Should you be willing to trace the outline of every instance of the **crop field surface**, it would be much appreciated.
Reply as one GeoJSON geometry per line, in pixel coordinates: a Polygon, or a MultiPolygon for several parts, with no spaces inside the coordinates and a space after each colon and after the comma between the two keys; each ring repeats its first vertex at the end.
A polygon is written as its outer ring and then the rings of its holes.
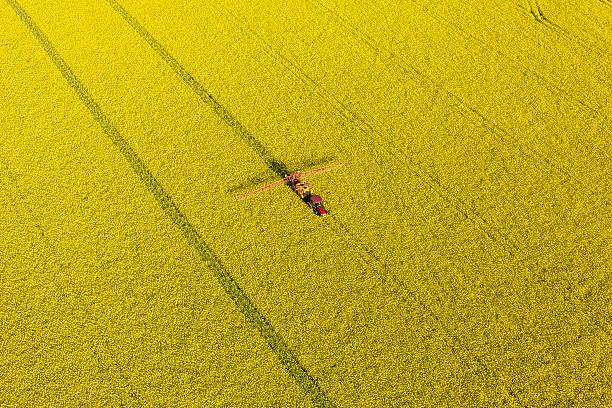
{"type": "Polygon", "coordinates": [[[612,81],[612,3],[607,0],[440,0],[165,1],[161,0],[1,0],[0,13],[0,407],[79,407],[612,407],[612,283],[611,279],[612,81]],[[319,218],[284,185],[240,200],[238,196],[281,179],[284,173],[310,170],[340,162],[345,165],[304,179],[323,199],[329,215],[319,218]]]}

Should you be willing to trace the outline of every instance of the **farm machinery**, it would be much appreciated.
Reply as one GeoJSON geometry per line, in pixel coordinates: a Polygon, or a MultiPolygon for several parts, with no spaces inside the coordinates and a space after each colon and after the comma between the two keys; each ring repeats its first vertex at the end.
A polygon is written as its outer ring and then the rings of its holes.
{"type": "Polygon", "coordinates": [[[323,205],[323,201],[320,195],[312,194],[311,185],[303,182],[301,178],[317,173],[332,169],[345,164],[345,161],[313,170],[307,171],[303,173],[298,171],[291,174],[286,174],[283,179],[238,197],[241,199],[270,189],[282,185],[286,185],[307,204],[314,213],[319,216],[323,216],[327,215],[327,211],[323,205]]]}

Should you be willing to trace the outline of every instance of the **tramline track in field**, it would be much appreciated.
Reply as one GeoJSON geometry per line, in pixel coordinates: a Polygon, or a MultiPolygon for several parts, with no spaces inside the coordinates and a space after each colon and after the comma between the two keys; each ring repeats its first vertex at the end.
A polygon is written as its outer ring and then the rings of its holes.
{"type": "Polygon", "coordinates": [[[285,174],[294,173],[283,162],[278,159],[258,140],[249,131],[228,109],[216,100],[214,96],[197,81],[144,27],[120,4],[114,0],[106,0],[110,5],[149,45],[200,98],[205,103],[210,107],[217,116],[221,119],[266,163],[267,167],[280,177],[284,177],[285,174]]]}
{"type": "Polygon", "coordinates": [[[181,211],[130,145],[123,137],[56,49],[34,21],[16,0],[5,0],[26,25],[65,79],[86,107],[103,132],[119,151],[132,169],[151,193],[163,211],[177,227],[190,245],[196,250],[203,263],[209,268],[224,290],[248,321],[254,326],[276,356],[285,369],[310,398],[316,407],[334,407],[335,405],[329,398],[313,376],[306,370],[281,336],[274,328],[266,317],[260,312],[223,264],[217,255],[203,239],[193,225],[181,211]]]}

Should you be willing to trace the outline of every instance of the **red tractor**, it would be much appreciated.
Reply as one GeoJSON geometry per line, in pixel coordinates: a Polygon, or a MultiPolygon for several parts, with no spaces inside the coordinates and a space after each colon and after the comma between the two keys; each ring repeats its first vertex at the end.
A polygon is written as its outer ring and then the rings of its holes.
{"type": "Polygon", "coordinates": [[[289,186],[313,211],[316,215],[321,216],[327,215],[327,212],[323,205],[323,201],[321,196],[312,194],[311,189],[311,185],[301,181],[300,178],[316,173],[328,170],[344,164],[344,162],[342,162],[314,170],[308,171],[304,173],[298,172],[300,171],[285,176],[284,179],[271,184],[249,193],[243,195],[238,198],[244,198],[275,187],[285,184],[289,186]]]}

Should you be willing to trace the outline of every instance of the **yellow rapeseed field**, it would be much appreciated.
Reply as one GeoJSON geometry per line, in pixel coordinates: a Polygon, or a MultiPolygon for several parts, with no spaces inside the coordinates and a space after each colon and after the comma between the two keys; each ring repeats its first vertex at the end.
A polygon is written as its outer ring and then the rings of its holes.
{"type": "Polygon", "coordinates": [[[611,165],[612,143],[612,5],[609,0],[495,0],[491,1],[375,0],[220,1],[107,0],[3,0],[0,11],[0,407],[100,406],[232,407],[612,407],[611,165]],[[307,179],[330,213],[319,218],[285,186],[239,200],[238,196],[280,179],[285,172],[309,170],[339,162],[345,165],[307,179]]]}

